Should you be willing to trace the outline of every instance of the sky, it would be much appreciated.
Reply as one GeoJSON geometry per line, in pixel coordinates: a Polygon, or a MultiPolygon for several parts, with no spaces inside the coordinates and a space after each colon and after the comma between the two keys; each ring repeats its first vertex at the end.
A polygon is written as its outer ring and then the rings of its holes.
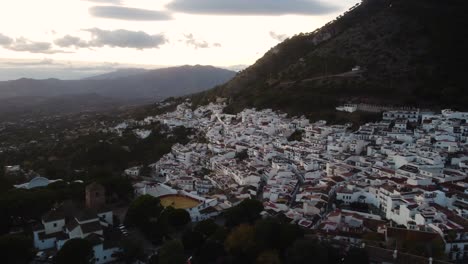
{"type": "Polygon", "coordinates": [[[288,37],[303,32],[310,32],[332,20],[361,0],[39,0],[0,0],[0,80],[16,79],[21,77],[74,79],[111,71],[118,68],[138,67],[143,68],[155,68],[191,64],[212,65],[237,70],[252,64],[271,48],[288,37]]]}

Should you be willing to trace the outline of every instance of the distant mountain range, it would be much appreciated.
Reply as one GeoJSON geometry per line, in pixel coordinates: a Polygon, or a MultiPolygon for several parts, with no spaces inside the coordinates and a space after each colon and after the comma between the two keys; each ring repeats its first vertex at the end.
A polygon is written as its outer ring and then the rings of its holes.
{"type": "Polygon", "coordinates": [[[113,80],[121,78],[124,78],[140,74],[142,74],[150,72],[151,70],[136,68],[130,68],[126,69],[119,69],[115,71],[108,73],[102,74],[95,76],[94,76],[82,79],[84,80],[113,80]]]}
{"type": "Polygon", "coordinates": [[[26,115],[30,113],[37,113],[36,108],[45,109],[44,114],[52,114],[95,110],[129,104],[152,102],[170,97],[183,96],[203,91],[224,83],[235,76],[235,72],[210,66],[184,66],[152,70],[136,69],[125,69],[81,80],[75,80],[69,81],[54,79],[40,80],[28,79],[0,82],[0,118],[7,116],[10,117],[16,114],[26,115]]]}
{"type": "Polygon", "coordinates": [[[464,72],[468,61],[468,34],[459,28],[466,23],[466,10],[468,10],[468,0],[364,0],[341,16],[313,32],[294,36],[273,48],[253,65],[241,72],[229,82],[214,89],[193,96],[194,102],[201,104],[212,101],[219,96],[229,98],[229,103],[226,112],[237,112],[247,107],[268,108],[279,109],[292,114],[304,114],[314,118],[332,118],[337,112],[333,110],[337,105],[348,102],[406,106],[435,107],[447,107],[468,110],[468,83],[464,72]]]}

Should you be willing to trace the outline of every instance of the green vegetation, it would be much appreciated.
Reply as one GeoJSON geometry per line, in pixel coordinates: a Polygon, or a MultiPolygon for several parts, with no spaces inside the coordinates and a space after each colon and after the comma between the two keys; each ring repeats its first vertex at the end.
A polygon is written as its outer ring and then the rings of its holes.
{"type": "Polygon", "coordinates": [[[72,239],[67,241],[55,257],[55,263],[60,264],[85,264],[92,263],[93,254],[92,243],[84,239],[72,239]]]}
{"type": "Polygon", "coordinates": [[[295,131],[289,136],[287,140],[290,141],[302,141],[302,139],[304,131],[298,130],[295,131]]]}
{"type": "MultiPolygon", "coordinates": [[[[29,145],[17,151],[11,150],[0,153],[0,165],[19,164],[26,170],[32,170],[49,179],[61,178],[67,181],[93,179],[99,176],[99,171],[104,171],[105,175],[121,175],[124,169],[141,164],[148,164],[156,161],[169,152],[175,143],[188,143],[192,130],[182,127],[176,128],[172,131],[160,124],[139,128],[151,130],[151,135],[144,139],[140,139],[130,132],[126,133],[120,137],[115,135],[96,132],[82,135],[70,139],[65,138],[59,143],[46,141],[40,144],[29,145]]],[[[25,177],[7,178],[0,176],[0,180],[11,186],[12,183],[18,183],[25,180],[25,177]]]]}
{"type": "Polygon", "coordinates": [[[335,107],[347,102],[438,108],[448,107],[463,110],[467,109],[468,94],[466,90],[466,81],[462,70],[468,59],[467,54],[462,52],[468,44],[468,40],[459,30],[457,26],[464,23],[465,17],[463,10],[468,9],[468,2],[461,0],[453,0],[442,2],[435,0],[368,0],[320,29],[308,34],[300,34],[288,39],[268,52],[252,66],[241,72],[230,82],[206,92],[191,96],[195,104],[205,104],[219,96],[228,98],[229,103],[225,111],[229,113],[236,113],[247,107],[266,108],[281,110],[293,115],[306,114],[311,120],[324,119],[330,122],[346,122],[361,112],[350,115],[336,114],[335,107]],[[350,72],[357,64],[364,70],[358,72],[350,72]]]}
{"type": "Polygon", "coordinates": [[[148,239],[150,239],[155,242],[161,241],[162,237],[165,233],[164,226],[160,225],[160,219],[164,209],[161,205],[159,199],[153,197],[148,195],[143,195],[134,200],[131,204],[127,212],[125,220],[125,225],[129,227],[135,227],[142,231],[142,233],[146,235],[148,239]]]}
{"type": "Polygon", "coordinates": [[[249,156],[248,157],[248,152],[246,148],[245,150],[239,151],[241,152],[236,152],[235,157],[237,159],[240,161],[242,161],[248,158],[249,156]]]}
{"type": "Polygon", "coordinates": [[[225,263],[287,263],[295,264],[326,263],[335,264],[342,263],[342,259],[347,263],[368,263],[366,251],[352,248],[348,251],[342,251],[326,243],[305,236],[306,231],[293,224],[283,223],[278,219],[261,219],[259,214],[263,209],[262,203],[254,200],[246,200],[227,211],[224,217],[227,221],[225,227],[218,225],[212,220],[207,220],[187,226],[180,236],[174,233],[172,237],[180,237],[180,240],[167,240],[163,245],[156,258],[152,258],[151,263],[182,263],[191,257],[191,263],[198,264],[225,263]]]}
{"type": "Polygon", "coordinates": [[[29,263],[34,255],[33,245],[32,238],[21,235],[5,235],[0,237],[0,262],[7,264],[24,264],[29,263]]]}
{"type": "Polygon", "coordinates": [[[161,204],[160,200],[149,195],[143,195],[134,200],[130,205],[126,215],[125,222],[125,226],[138,228],[145,236],[149,240],[155,244],[158,244],[162,242],[164,238],[183,229],[186,225],[190,223],[190,216],[187,211],[180,209],[175,209],[172,207],[168,207],[164,208],[161,204]]]}
{"type": "Polygon", "coordinates": [[[186,259],[184,253],[184,249],[183,245],[180,241],[176,240],[171,240],[164,243],[159,252],[159,264],[184,264],[186,263],[186,259]]]}
{"type": "Polygon", "coordinates": [[[260,201],[251,199],[245,199],[240,204],[229,209],[225,213],[226,221],[226,225],[230,227],[236,226],[243,223],[253,223],[260,218],[260,214],[263,209],[263,205],[260,201]]]}
{"type": "Polygon", "coordinates": [[[179,229],[190,223],[191,219],[189,214],[186,210],[182,209],[174,209],[168,208],[168,218],[171,225],[178,229],[179,229]]]}
{"type": "Polygon", "coordinates": [[[138,237],[132,234],[130,236],[126,237],[121,241],[121,245],[122,251],[119,256],[122,261],[126,263],[132,263],[136,260],[144,261],[145,257],[144,245],[144,241],[138,237]]]}
{"type": "Polygon", "coordinates": [[[57,202],[68,200],[73,200],[81,203],[84,198],[84,191],[85,185],[80,183],[75,183],[69,184],[57,182],[46,187],[31,189],[32,190],[18,189],[12,189],[0,194],[0,222],[2,223],[0,226],[0,234],[6,233],[14,226],[25,226],[29,220],[40,220],[41,216],[48,211],[57,202]]]}

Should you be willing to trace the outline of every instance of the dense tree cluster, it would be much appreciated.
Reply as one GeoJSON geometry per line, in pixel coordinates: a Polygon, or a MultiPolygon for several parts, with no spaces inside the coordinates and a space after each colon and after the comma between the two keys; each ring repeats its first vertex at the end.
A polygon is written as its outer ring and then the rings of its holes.
{"type": "Polygon", "coordinates": [[[303,134],[304,132],[300,130],[296,130],[288,137],[288,141],[301,141],[303,136],[303,134]]]}
{"type": "Polygon", "coordinates": [[[175,209],[172,207],[168,207],[164,208],[161,204],[159,199],[153,197],[148,195],[143,195],[134,200],[129,207],[125,220],[125,224],[130,227],[134,227],[138,229],[151,241],[156,244],[159,244],[166,237],[173,233],[183,229],[190,221],[190,217],[187,211],[180,209],[175,209]]]}
{"type": "Polygon", "coordinates": [[[29,263],[34,255],[33,244],[32,238],[22,235],[5,235],[0,237],[0,262],[7,264],[22,264],[29,263]]]}
{"type": "Polygon", "coordinates": [[[91,263],[94,256],[93,251],[92,244],[88,240],[82,239],[71,239],[65,243],[61,249],[60,249],[55,257],[54,262],[57,264],[87,264],[91,263]]]}
{"type": "Polygon", "coordinates": [[[231,264],[238,263],[251,263],[266,264],[285,263],[290,264],[328,263],[332,264],[345,263],[368,263],[366,251],[352,248],[348,251],[343,251],[328,244],[311,238],[307,238],[304,230],[295,225],[283,222],[273,218],[262,219],[259,214],[263,209],[262,203],[254,200],[246,200],[240,204],[227,211],[224,217],[227,221],[225,226],[218,225],[212,220],[205,220],[186,227],[179,239],[171,239],[164,242],[158,255],[151,259],[151,263],[186,263],[190,258],[190,263],[198,264],[223,263],[231,264]]]}

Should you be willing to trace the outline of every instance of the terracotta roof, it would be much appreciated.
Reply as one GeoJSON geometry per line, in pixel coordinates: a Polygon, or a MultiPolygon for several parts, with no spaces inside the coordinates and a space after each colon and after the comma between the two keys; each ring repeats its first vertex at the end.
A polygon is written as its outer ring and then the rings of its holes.
{"type": "Polygon", "coordinates": [[[102,243],[102,239],[101,236],[98,235],[93,233],[94,234],[91,234],[85,238],[85,239],[89,241],[93,246],[98,245],[102,243]]]}
{"type": "Polygon", "coordinates": [[[40,232],[39,231],[38,236],[40,240],[44,240],[48,239],[55,238],[59,240],[65,240],[69,238],[69,236],[62,231],[58,231],[60,232],[57,232],[49,234],[45,234],[45,232],[40,232]]]}
{"type": "Polygon", "coordinates": [[[80,222],[94,219],[98,219],[99,218],[97,215],[96,211],[91,209],[85,209],[77,214],[75,218],[80,222]]]}
{"type": "Polygon", "coordinates": [[[78,221],[77,223],[76,219],[73,219],[67,223],[66,226],[67,230],[70,231],[74,230],[78,225],[79,227],[78,221]]]}
{"type": "Polygon", "coordinates": [[[42,220],[45,222],[51,222],[60,220],[64,220],[65,218],[65,214],[61,211],[51,210],[42,217],[42,220]]]}
{"type": "Polygon", "coordinates": [[[87,224],[82,224],[81,227],[83,234],[91,233],[99,231],[103,230],[102,229],[102,227],[99,221],[93,221],[95,222],[85,223],[87,224]]]}
{"type": "Polygon", "coordinates": [[[209,207],[208,207],[204,209],[200,210],[200,213],[205,214],[215,213],[219,211],[215,209],[215,208],[211,206],[209,207]]]}
{"type": "Polygon", "coordinates": [[[438,233],[434,233],[419,231],[407,229],[397,228],[387,227],[387,237],[395,238],[398,239],[406,241],[430,241],[434,240],[441,239],[441,238],[438,233]]]}

